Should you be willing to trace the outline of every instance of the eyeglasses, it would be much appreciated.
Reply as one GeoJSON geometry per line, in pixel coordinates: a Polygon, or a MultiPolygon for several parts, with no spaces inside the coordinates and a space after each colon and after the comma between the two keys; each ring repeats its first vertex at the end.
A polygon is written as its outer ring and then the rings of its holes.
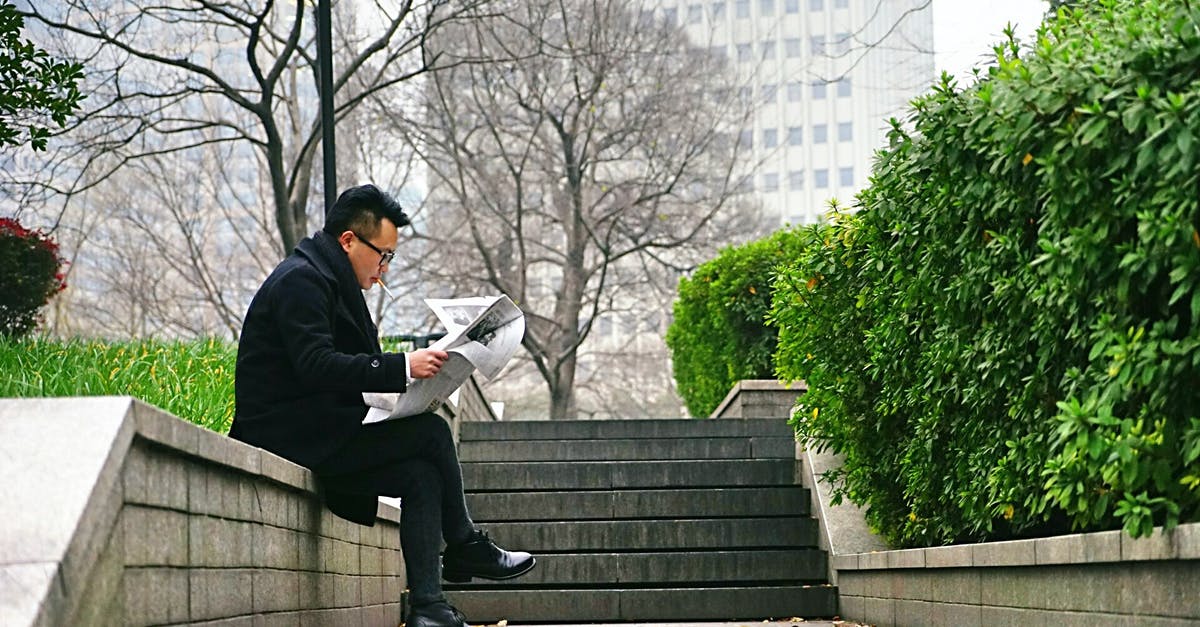
{"type": "Polygon", "coordinates": [[[381,256],[379,263],[379,267],[382,267],[390,263],[395,257],[395,252],[391,251],[385,252],[355,232],[352,232],[356,238],[381,256]]]}

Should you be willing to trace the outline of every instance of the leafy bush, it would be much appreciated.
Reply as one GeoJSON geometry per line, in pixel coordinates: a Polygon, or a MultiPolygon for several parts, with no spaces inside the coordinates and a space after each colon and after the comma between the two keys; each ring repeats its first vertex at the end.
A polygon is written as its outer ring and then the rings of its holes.
{"type": "Polygon", "coordinates": [[[1035,46],[1020,58],[1014,41],[997,48],[997,64],[976,85],[958,91],[949,78],[913,104],[911,132],[894,123],[858,212],[807,232],[812,244],[777,280],[772,320],[781,327],[776,362],[781,376],[808,381],[795,424],[803,439],[845,453],[844,494],[869,508],[868,519],[893,545],[915,545],[1121,527],[1134,536],[1147,535],[1153,525],[1200,519],[1200,203],[1196,150],[1200,126],[1200,7],[1166,0],[1102,0],[1061,12],[1041,27],[1035,46]]]}
{"type": "Polygon", "coordinates": [[[0,397],[38,397],[131,395],[194,423],[219,432],[227,432],[232,420],[234,407],[234,372],[236,345],[213,339],[186,342],[162,342],[149,340],[129,342],[55,341],[38,338],[8,339],[0,339],[0,397]]]}
{"type": "Polygon", "coordinates": [[[667,331],[666,342],[672,354],[674,376],[679,392],[692,416],[701,417],[710,415],[736,382],[743,379],[774,378],[772,355],[775,351],[777,330],[766,326],[763,318],[770,308],[773,276],[776,265],[798,254],[796,231],[782,230],[769,237],[740,246],[724,248],[716,258],[698,267],[691,277],[682,278],[679,285],[679,297],[674,306],[673,321],[667,331]]]}
{"type": "Polygon", "coordinates": [[[83,98],[78,86],[83,74],[82,64],[54,59],[46,52],[20,36],[24,23],[23,15],[10,0],[0,0],[0,145],[20,146],[27,141],[34,150],[45,150],[51,132],[46,126],[48,121],[59,127],[64,126],[83,98]]]}
{"type": "Polygon", "coordinates": [[[0,335],[19,337],[27,334],[35,328],[39,320],[38,311],[56,294],[66,288],[62,267],[66,262],[59,257],[57,244],[42,231],[26,229],[14,218],[0,218],[0,274],[0,335]]]}

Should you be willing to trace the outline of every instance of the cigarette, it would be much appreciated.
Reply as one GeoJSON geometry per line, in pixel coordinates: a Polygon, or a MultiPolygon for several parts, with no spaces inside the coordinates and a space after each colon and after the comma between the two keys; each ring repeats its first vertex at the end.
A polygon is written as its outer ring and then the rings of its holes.
{"type": "Polygon", "coordinates": [[[389,298],[394,300],[396,298],[393,294],[382,281],[377,277],[375,280],[389,298]]]}

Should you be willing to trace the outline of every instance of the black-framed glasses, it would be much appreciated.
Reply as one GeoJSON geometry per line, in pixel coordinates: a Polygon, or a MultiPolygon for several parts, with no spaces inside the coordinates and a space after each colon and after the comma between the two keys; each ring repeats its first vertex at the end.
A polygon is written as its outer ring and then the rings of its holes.
{"type": "Polygon", "coordinates": [[[381,256],[379,263],[380,268],[388,264],[395,258],[395,251],[386,252],[370,242],[365,238],[355,232],[352,232],[356,238],[381,256]]]}

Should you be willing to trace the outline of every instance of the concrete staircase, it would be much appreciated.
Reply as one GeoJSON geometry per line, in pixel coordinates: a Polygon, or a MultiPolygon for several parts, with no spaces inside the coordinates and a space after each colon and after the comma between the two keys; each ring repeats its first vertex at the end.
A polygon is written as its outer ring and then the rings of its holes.
{"type": "Polygon", "coordinates": [[[540,563],[530,574],[512,581],[447,585],[448,598],[474,621],[577,622],[723,620],[834,616],[837,591],[826,583],[826,554],[817,548],[817,523],[810,517],[808,492],[797,484],[793,437],[784,419],[674,420],[462,423],[460,453],[472,516],[503,546],[533,552],[540,563]]]}

